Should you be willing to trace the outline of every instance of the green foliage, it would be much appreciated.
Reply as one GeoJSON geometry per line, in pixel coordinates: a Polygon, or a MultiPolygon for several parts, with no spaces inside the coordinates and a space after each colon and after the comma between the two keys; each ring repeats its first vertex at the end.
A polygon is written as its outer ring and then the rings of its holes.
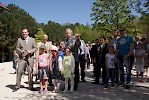
{"type": "MultiPolygon", "coordinates": [[[[30,16],[27,12],[17,6],[13,4],[9,4],[7,7],[12,10],[11,11],[10,13],[8,12],[3,12],[0,16],[0,42],[1,46],[0,44],[0,49],[3,48],[8,48],[6,49],[12,53],[16,46],[16,44],[18,37],[20,37],[21,30],[23,27],[27,27],[29,30],[31,36],[33,36],[34,33],[36,33],[37,27],[37,25],[35,19],[30,16]]],[[[4,51],[5,54],[9,52],[5,51],[4,51]]]]}
{"type": "Polygon", "coordinates": [[[100,30],[102,35],[104,35],[109,36],[114,29],[117,29],[122,27],[127,29],[127,28],[132,26],[132,25],[131,21],[136,17],[133,17],[131,14],[131,10],[133,6],[132,3],[134,3],[134,0],[96,0],[93,4],[92,8],[92,12],[93,12],[91,15],[93,21],[94,19],[95,23],[94,23],[97,28],[98,26],[98,30],[100,30]]]}
{"type": "Polygon", "coordinates": [[[34,34],[36,42],[41,42],[45,33],[44,32],[42,29],[43,28],[38,28],[38,32],[35,34],[34,34]]]}

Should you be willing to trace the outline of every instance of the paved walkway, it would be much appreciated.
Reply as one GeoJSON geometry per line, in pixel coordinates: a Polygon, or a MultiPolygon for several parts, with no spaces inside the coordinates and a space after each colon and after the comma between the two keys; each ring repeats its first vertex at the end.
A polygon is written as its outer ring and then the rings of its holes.
{"type": "MultiPolygon", "coordinates": [[[[12,74],[14,73],[14,69],[12,67],[12,62],[8,62],[6,63],[0,63],[0,100],[41,100],[148,100],[149,98],[149,82],[146,82],[142,83],[138,82],[134,75],[132,77],[132,85],[130,89],[126,89],[118,87],[106,89],[104,89],[104,86],[100,85],[96,85],[91,83],[93,79],[92,74],[92,66],[86,73],[86,78],[87,82],[80,82],[79,85],[78,91],[76,91],[72,93],[52,93],[52,87],[49,87],[49,92],[45,94],[38,94],[39,84],[36,84],[34,85],[35,91],[31,91],[27,89],[27,85],[28,86],[26,82],[27,80],[27,76],[25,75],[23,75],[22,81],[21,83],[24,87],[15,92],[13,92],[13,90],[15,86],[16,74],[12,74]]],[[[62,83],[62,88],[64,85],[62,81],[62,83]]],[[[134,74],[134,71],[133,72],[134,74]]]]}

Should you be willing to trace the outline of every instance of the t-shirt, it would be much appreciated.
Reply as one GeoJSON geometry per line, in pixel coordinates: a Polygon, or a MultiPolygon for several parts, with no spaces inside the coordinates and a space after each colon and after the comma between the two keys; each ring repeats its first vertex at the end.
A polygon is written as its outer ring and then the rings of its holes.
{"type": "Polygon", "coordinates": [[[108,53],[107,55],[106,53],[107,63],[108,68],[115,68],[114,63],[115,54],[112,54],[108,53]]]}
{"type": "MultiPolygon", "coordinates": [[[[136,57],[136,64],[144,64],[144,57],[136,57]]],[[[135,54],[140,55],[141,55],[145,54],[145,50],[141,49],[141,50],[136,49],[138,50],[135,50],[135,54]]]]}
{"type": "Polygon", "coordinates": [[[44,67],[48,66],[48,56],[49,58],[48,54],[45,53],[37,56],[39,67],[44,67]]]}
{"type": "Polygon", "coordinates": [[[63,60],[64,56],[64,52],[61,50],[60,51],[59,49],[58,54],[63,60]]]}
{"type": "Polygon", "coordinates": [[[118,38],[117,42],[118,48],[118,55],[123,56],[128,54],[130,50],[130,44],[133,43],[133,38],[130,36],[126,36],[118,38]]]}

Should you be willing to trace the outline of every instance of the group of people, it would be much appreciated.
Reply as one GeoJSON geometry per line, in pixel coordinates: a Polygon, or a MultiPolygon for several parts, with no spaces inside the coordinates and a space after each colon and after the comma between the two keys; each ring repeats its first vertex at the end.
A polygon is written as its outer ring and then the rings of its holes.
{"type": "MultiPolygon", "coordinates": [[[[33,68],[35,63],[36,68],[35,68],[38,80],[40,80],[40,89],[39,91],[40,93],[48,91],[47,86],[48,88],[48,82],[51,86],[52,83],[54,85],[54,89],[53,92],[59,92],[60,85],[60,81],[63,77],[65,81],[65,87],[64,92],[68,91],[69,86],[71,86],[70,91],[73,92],[73,91],[78,89],[78,83],[80,80],[79,69],[79,65],[81,69],[81,81],[86,82],[85,79],[85,67],[86,61],[89,57],[89,51],[85,44],[84,40],[80,39],[80,35],[78,34],[73,35],[71,28],[67,28],[65,32],[66,40],[67,41],[61,41],[58,49],[57,45],[56,47],[54,44],[53,46],[51,41],[48,41],[48,35],[45,34],[41,42],[36,43],[35,39],[31,37],[29,37],[29,33],[27,28],[23,28],[22,31],[22,37],[18,39],[16,49],[18,53],[14,52],[15,59],[17,58],[18,59],[13,62],[18,62],[18,66],[16,69],[17,76],[16,79],[16,86],[15,90],[18,90],[21,86],[21,78],[25,68],[27,67],[28,73],[28,82],[29,86],[28,88],[32,90],[33,88],[33,68]]],[[[14,63],[15,67],[16,63],[14,63]]]]}
{"type": "MultiPolygon", "coordinates": [[[[106,39],[104,36],[100,36],[100,38],[95,40],[95,45],[90,46],[85,44],[84,40],[81,39],[79,34],[73,35],[73,31],[68,27],[65,31],[66,40],[60,42],[59,49],[57,46],[53,45],[51,41],[48,41],[48,35],[45,34],[41,42],[36,43],[35,38],[29,37],[29,33],[27,28],[22,28],[22,37],[18,39],[16,49],[18,53],[14,52],[15,58],[14,62],[18,62],[18,66],[16,70],[17,75],[16,80],[16,91],[21,87],[21,78],[24,71],[25,67],[27,67],[28,73],[28,79],[29,89],[33,89],[33,69],[34,63],[36,67],[35,70],[37,77],[40,81],[40,88],[39,93],[47,92],[48,83],[50,85],[54,84],[54,88],[53,92],[58,93],[60,86],[62,77],[65,81],[65,88],[63,92],[67,92],[69,87],[71,92],[78,89],[78,85],[79,81],[86,82],[85,77],[85,66],[87,60],[87,67],[91,66],[90,65],[90,57],[93,64],[94,68],[93,72],[95,77],[93,84],[100,84],[100,77],[102,77],[102,85],[105,85],[105,89],[109,87],[109,78],[111,78],[111,87],[115,87],[115,83],[119,83],[119,85],[123,87],[128,88],[131,81],[131,72],[134,61],[135,63],[138,77],[140,72],[141,76],[141,80],[143,80],[143,71],[145,62],[144,61],[146,54],[145,50],[143,48],[143,42],[139,41],[133,41],[132,37],[127,35],[125,29],[114,30],[113,35],[114,38],[110,37],[108,39],[108,43],[106,43],[106,39]],[[125,76],[124,78],[125,70],[126,67],[126,73],[127,77],[125,83],[125,76]],[[79,66],[81,70],[81,75],[79,75],[79,66]]],[[[16,63],[13,64],[16,66],[16,63]]]]}
{"type": "MultiPolygon", "coordinates": [[[[147,62],[144,61],[145,58],[147,58],[147,55],[149,51],[149,47],[148,49],[142,48],[145,47],[147,48],[143,41],[145,39],[137,39],[140,38],[136,36],[135,38],[136,38],[134,42],[133,37],[127,35],[125,29],[120,29],[118,30],[114,30],[113,35],[114,38],[110,37],[108,37],[108,43],[106,43],[106,39],[104,36],[100,36],[100,38],[95,40],[95,45],[92,46],[91,53],[91,57],[93,62],[94,70],[93,72],[95,77],[95,82],[94,80],[93,84],[99,84],[100,82],[100,76],[102,76],[102,85],[105,85],[105,89],[109,87],[109,78],[111,78],[111,87],[115,87],[115,84],[113,83],[119,83],[119,86],[127,88],[129,88],[131,80],[131,75],[132,75],[131,71],[133,66],[135,65],[136,66],[137,78],[140,74],[141,76],[141,80],[138,81],[143,82],[143,78],[144,66],[149,67],[149,62],[147,62]],[[127,78],[125,80],[125,68],[126,70],[126,74],[127,78]]],[[[147,61],[149,60],[149,56],[148,59],[146,59],[147,61]]]]}

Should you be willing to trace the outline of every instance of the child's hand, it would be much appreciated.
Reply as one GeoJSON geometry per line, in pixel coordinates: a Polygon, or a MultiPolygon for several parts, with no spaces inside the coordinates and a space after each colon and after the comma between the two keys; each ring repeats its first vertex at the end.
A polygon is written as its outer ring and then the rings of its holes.
{"type": "Polygon", "coordinates": [[[115,61],[116,64],[118,62],[118,58],[117,57],[114,59],[115,61]]]}
{"type": "Polygon", "coordinates": [[[36,71],[36,74],[38,74],[38,68],[36,71]]]}

